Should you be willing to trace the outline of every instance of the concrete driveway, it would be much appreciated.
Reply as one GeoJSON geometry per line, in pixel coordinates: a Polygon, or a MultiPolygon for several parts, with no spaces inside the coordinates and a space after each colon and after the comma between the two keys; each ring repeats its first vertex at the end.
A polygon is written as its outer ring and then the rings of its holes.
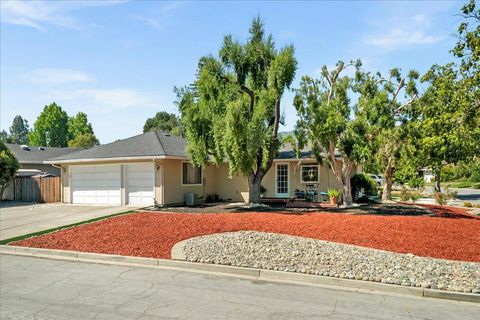
{"type": "Polygon", "coordinates": [[[82,221],[135,209],[135,207],[109,206],[89,206],[65,204],[27,204],[18,203],[14,204],[3,204],[0,208],[0,240],[8,239],[13,237],[49,229],[82,221]]]}

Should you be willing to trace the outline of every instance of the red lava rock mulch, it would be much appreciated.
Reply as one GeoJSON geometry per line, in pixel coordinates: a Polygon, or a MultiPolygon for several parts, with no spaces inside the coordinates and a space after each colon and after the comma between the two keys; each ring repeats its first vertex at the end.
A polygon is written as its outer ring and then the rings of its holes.
{"type": "Polygon", "coordinates": [[[431,217],[355,215],[346,215],[326,213],[310,213],[299,215],[293,215],[274,213],[232,213],[200,214],[164,213],[135,213],[121,216],[12,243],[14,245],[34,247],[160,258],[170,258],[171,247],[179,241],[193,237],[215,233],[248,230],[268,232],[307,237],[403,253],[412,253],[416,255],[456,260],[480,262],[480,220],[461,217],[453,218],[431,217]]]}

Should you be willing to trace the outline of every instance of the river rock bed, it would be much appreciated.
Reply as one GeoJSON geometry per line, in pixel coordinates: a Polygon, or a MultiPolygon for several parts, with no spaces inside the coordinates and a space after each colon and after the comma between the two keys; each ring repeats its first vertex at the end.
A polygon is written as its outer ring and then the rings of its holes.
{"type": "Polygon", "coordinates": [[[308,238],[261,232],[249,231],[240,231],[215,234],[193,238],[183,241],[180,249],[187,261],[284,271],[377,282],[382,283],[480,294],[480,263],[446,260],[415,256],[411,254],[403,254],[308,238]]]}

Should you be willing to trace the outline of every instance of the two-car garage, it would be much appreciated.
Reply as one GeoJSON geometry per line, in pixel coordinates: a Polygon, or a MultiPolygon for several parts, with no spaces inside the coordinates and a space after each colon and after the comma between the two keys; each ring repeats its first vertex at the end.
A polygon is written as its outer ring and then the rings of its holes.
{"type": "Polygon", "coordinates": [[[151,161],[147,163],[108,164],[90,165],[73,165],[69,167],[71,203],[78,204],[119,205],[125,204],[130,205],[153,205],[155,194],[155,176],[154,165],[151,161]]]}

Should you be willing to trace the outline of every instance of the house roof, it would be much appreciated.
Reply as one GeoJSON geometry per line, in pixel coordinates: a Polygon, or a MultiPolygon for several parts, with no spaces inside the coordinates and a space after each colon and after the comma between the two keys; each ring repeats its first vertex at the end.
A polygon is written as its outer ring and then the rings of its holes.
{"type": "Polygon", "coordinates": [[[44,147],[34,146],[24,146],[17,144],[6,143],[6,146],[13,152],[19,163],[29,163],[40,164],[50,160],[54,158],[75,152],[83,149],[73,148],[44,147]]]}
{"type": "MultiPolygon", "coordinates": [[[[182,158],[187,159],[186,147],[187,143],[186,139],[178,136],[170,135],[169,133],[157,131],[150,131],[145,133],[88,149],[83,149],[79,151],[67,153],[51,159],[49,159],[49,163],[63,163],[101,161],[107,161],[137,159],[174,158],[182,158]]],[[[280,147],[279,153],[276,159],[298,159],[293,147],[289,144],[285,144],[280,147]]],[[[308,146],[301,151],[300,159],[310,159],[314,158],[311,150],[308,146]]]]}
{"type": "MultiPolygon", "coordinates": [[[[311,159],[315,158],[310,146],[306,146],[301,150],[300,155],[298,158],[296,153],[292,145],[288,143],[281,145],[278,156],[277,155],[276,159],[285,159],[283,160],[292,159],[311,159]]],[[[335,151],[335,157],[338,158],[342,155],[336,150],[335,151]]],[[[327,155],[328,154],[322,153],[322,157],[326,157],[327,155]]]]}
{"type": "Polygon", "coordinates": [[[169,133],[154,131],[150,131],[145,133],[103,145],[60,156],[51,160],[52,163],[83,161],[106,160],[124,158],[131,158],[135,159],[142,158],[152,158],[175,157],[186,158],[186,140],[182,137],[170,135],[169,133]]]}

